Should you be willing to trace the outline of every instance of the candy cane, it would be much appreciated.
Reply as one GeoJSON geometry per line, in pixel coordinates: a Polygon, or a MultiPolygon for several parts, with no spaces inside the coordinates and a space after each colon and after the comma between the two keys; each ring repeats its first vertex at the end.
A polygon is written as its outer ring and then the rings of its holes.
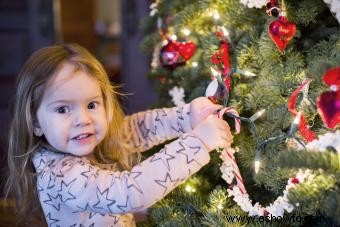
{"type": "MultiPolygon", "coordinates": [[[[232,165],[233,173],[236,180],[236,184],[242,193],[246,193],[246,191],[241,174],[238,167],[237,162],[234,156],[235,151],[233,148],[229,147],[228,148],[224,148],[221,154],[221,158],[224,160],[228,159],[228,160],[232,165]]],[[[222,119],[224,114],[230,113],[233,115],[238,117],[239,115],[237,111],[231,107],[225,107],[218,112],[217,116],[221,119],[222,119]]],[[[241,122],[239,118],[234,117],[235,123],[235,133],[237,134],[240,132],[241,122]]]]}

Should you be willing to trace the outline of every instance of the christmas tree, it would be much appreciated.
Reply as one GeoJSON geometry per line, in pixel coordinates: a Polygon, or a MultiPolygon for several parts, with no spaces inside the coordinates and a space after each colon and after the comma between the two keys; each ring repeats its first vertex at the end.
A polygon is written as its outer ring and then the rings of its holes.
{"type": "Polygon", "coordinates": [[[229,123],[235,134],[232,148],[219,150],[213,153],[211,163],[153,207],[150,212],[150,220],[143,225],[178,226],[228,226],[251,225],[296,226],[300,225],[329,226],[340,225],[340,129],[340,74],[340,2],[336,0],[201,0],[156,0],[151,6],[150,16],[141,22],[142,28],[149,33],[141,43],[141,50],[152,54],[150,78],[157,81],[157,89],[160,99],[159,107],[180,105],[200,96],[208,96],[213,102],[225,105],[218,115],[229,123]]]}

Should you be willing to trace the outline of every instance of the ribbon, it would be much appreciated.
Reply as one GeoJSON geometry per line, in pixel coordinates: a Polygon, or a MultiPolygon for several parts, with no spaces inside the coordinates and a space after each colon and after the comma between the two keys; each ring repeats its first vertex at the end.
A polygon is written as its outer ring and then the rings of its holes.
{"type": "Polygon", "coordinates": [[[229,51],[228,53],[229,46],[228,42],[222,39],[220,49],[215,53],[214,54],[211,59],[211,62],[216,65],[222,65],[223,70],[218,69],[214,69],[223,75],[223,77],[224,83],[228,90],[229,91],[230,91],[231,81],[229,74],[230,70],[229,57],[229,51]]]}
{"type": "MultiPolygon", "coordinates": [[[[305,79],[302,83],[293,93],[289,99],[288,104],[288,109],[295,117],[298,113],[298,111],[296,109],[296,101],[299,93],[308,86],[311,81],[311,79],[305,79]]],[[[309,129],[308,128],[307,121],[304,115],[302,113],[301,116],[300,121],[298,127],[301,134],[308,142],[310,142],[317,138],[313,131],[312,131],[309,129]]]]}

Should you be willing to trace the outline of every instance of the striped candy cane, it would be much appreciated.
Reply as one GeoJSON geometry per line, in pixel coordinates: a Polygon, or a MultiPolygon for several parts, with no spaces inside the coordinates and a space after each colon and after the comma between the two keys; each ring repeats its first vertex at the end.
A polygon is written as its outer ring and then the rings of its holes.
{"type": "MultiPolygon", "coordinates": [[[[224,148],[221,153],[220,157],[223,161],[223,163],[221,167],[221,169],[223,173],[222,177],[224,177],[225,181],[233,186],[235,186],[233,180],[234,178],[236,181],[236,185],[240,190],[243,194],[247,192],[244,185],[243,180],[238,167],[237,162],[233,154],[237,151],[229,146],[228,148],[224,148]]],[[[234,109],[230,107],[226,107],[222,109],[217,114],[220,119],[222,119],[224,114],[229,113],[233,115],[238,117],[239,116],[238,112],[234,109]]],[[[239,118],[234,118],[235,122],[235,132],[237,135],[240,131],[241,122],[239,118]]]]}

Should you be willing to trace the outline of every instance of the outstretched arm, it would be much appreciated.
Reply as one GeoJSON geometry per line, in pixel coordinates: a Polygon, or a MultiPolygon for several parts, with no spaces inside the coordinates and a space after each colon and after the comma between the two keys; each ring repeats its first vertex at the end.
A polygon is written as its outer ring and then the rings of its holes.
{"type": "Polygon", "coordinates": [[[130,116],[125,117],[123,127],[123,138],[135,148],[134,150],[139,152],[147,150],[154,146],[164,142],[175,138],[186,132],[190,132],[192,130],[190,118],[190,104],[186,104],[180,107],[166,108],[150,110],[143,112],[136,113],[130,116]]]}
{"type": "Polygon", "coordinates": [[[156,109],[134,114],[125,118],[123,126],[123,138],[135,148],[135,151],[145,151],[156,145],[177,137],[184,133],[189,132],[210,115],[222,106],[213,104],[210,100],[204,97],[195,98],[191,103],[179,107],[156,109]]]}

